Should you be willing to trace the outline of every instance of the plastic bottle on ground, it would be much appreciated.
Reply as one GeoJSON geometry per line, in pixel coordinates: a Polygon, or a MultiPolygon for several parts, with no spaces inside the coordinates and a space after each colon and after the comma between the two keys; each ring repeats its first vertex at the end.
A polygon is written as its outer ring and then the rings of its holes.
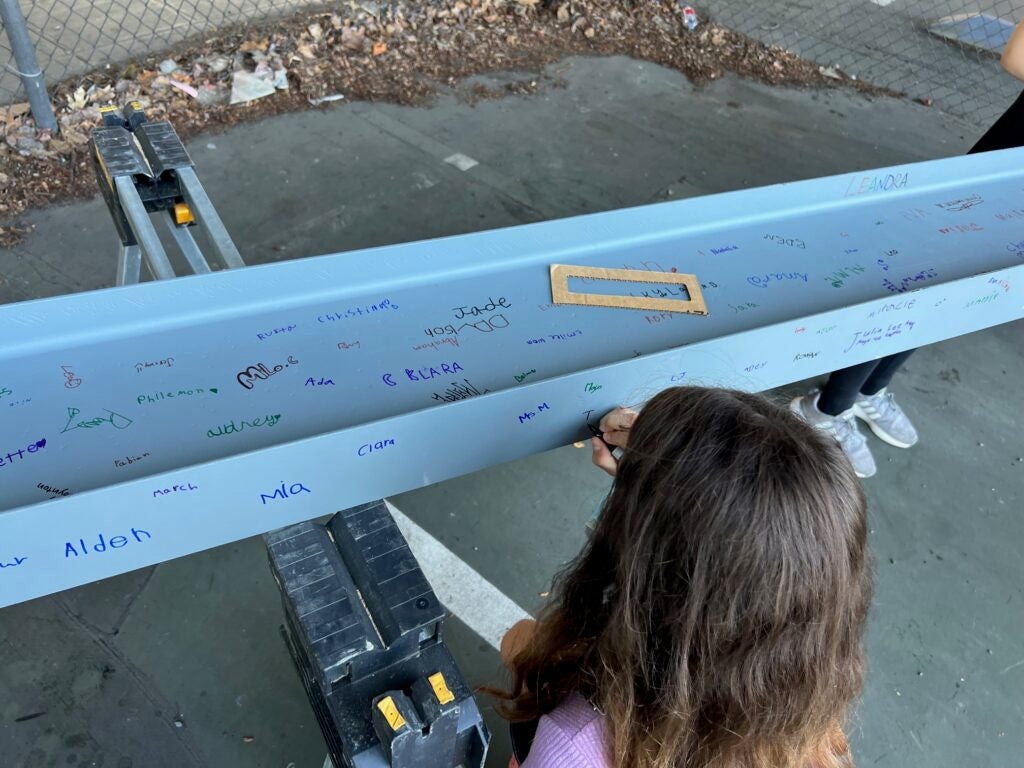
{"type": "Polygon", "coordinates": [[[697,27],[699,22],[695,11],[692,6],[687,5],[683,7],[684,24],[689,31],[694,31],[697,27]]]}

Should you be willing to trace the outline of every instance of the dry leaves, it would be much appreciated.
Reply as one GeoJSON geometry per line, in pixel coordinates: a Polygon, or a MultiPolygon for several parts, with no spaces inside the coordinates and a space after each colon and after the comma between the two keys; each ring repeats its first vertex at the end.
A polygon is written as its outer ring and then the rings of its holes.
{"type": "Polygon", "coordinates": [[[363,49],[365,40],[365,33],[362,28],[350,27],[346,27],[342,30],[341,39],[341,45],[348,50],[359,51],[363,49]]]}
{"type": "MultiPolygon", "coordinates": [[[[483,73],[513,69],[539,70],[567,55],[624,55],[648,60],[679,70],[696,82],[714,80],[727,71],[773,84],[855,87],[863,91],[880,92],[833,70],[822,69],[781,49],[769,48],[704,18],[698,33],[685,31],[681,7],[674,3],[640,2],[628,4],[606,0],[565,0],[548,4],[535,0],[394,0],[386,4],[368,0],[351,0],[330,12],[301,12],[292,17],[212,34],[194,47],[161,52],[121,67],[96,71],[53,87],[54,105],[61,128],[58,136],[36,130],[26,103],[0,108],[0,243],[10,243],[20,230],[11,221],[28,208],[96,192],[86,146],[90,130],[101,122],[99,106],[140,101],[151,119],[170,119],[183,137],[236,122],[339,100],[384,100],[404,104],[424,104],[441,88],[458,88],[462,79],[483,73]]],[[[467,87],[459,96],[470,101],[537,92],[536,77],[497,88],[467,87]]]]}

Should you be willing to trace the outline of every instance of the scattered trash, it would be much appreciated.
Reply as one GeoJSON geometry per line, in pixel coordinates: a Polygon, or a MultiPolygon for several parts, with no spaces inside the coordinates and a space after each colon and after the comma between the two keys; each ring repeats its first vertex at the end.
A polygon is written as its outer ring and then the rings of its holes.
{"type": "Polygon", "coordinates": [[[179,66],[175,60],[171,59],[165,59],[157,66],[161,74],[168,75],[178,70],[179,66]]]}
{"type": "Polygon", "coordinates": [[[198,98],[198,91],[192,86],[186,83],[172,79],[168,81],[171,86],[185,93],[193,98],[198,98]]]}
{"type": "Polygon", "coordinates": [[[829,78],[839,80],[843,78],[838,68],[834,67],[819,67],[819,72],[824,76],[829,78]]]}
{"type": "Polygon", "coordinates": [[[203,84],[198,90],[197,97],[197,102],[202,105],[208,107],[219,105],[227,102],[230,94],[228,88],[223,84],[203,84]]]}
{"type": "Polygon", "coordinates": [[[696,12],[693,7],[687,5],[682,8],[684,23],[687,29],[692,32],[698,27],[699,21],[696,12]]]}
{"type": "Polygon", "coordinates": [[[377,56],[384,54],[387,50],[387,44],[381,41],[373,43],[372,50],[372,55],[377,56]]]}
{"type": "Polygon", "coordinates": [[[250,735],[246,735],[242,737],[242,739],[244,743],[251,743],[254,741],[254,737],[250,735]]]}
{"type": "Polygon", "coordinates": [[[915,99],[916,102],[924,106],[929,107],[933,106],[934,100],[930,97],[923,97],[915,99]]]}
{"type": "Polygon", "coordinates": [[[229,104],[247,103],[274,94],[277,90],[272,82],[252,72],[245,70],[234,71],[229,104]]]}
{"type": "Polygon", "coordinates": [[[179,728],[183,728],[185,725],[183,716],[179,714],[180,715],[176,715],[172,722],[173,722],[174,727],[179,728]]]}
{"type": "Polygon", "coordinates": [[[324,103],[339,101],[345,99],[344,94],[333,94],[317,98],[312,98],[308,99],[308,103],[314,106],[324,103]]]}
{"type": "Polygon", "coordinates": [[[206,61],[206,65],[210,72],[211,73],[216,74],[226,71],[231,64],[231,60],[225,56],[217,56],[206,61]]]}

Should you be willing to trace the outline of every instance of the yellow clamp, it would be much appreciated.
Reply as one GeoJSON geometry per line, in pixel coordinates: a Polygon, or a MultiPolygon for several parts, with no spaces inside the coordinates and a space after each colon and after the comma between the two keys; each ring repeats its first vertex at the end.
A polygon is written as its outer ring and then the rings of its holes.
{"type": "Polygon", "coordinates": [[[397,708],[391,696],[388,696],[377,703],[377,707],[381,712],[392,729],[396,732],[406,725],[406,721],[397,708]]]}
{"type": "Polygon", "coordinates": [[[195,223],[195,217],[187,203],[179,202],[174,205],[174,218],[176,225],[180,226],[189,225],[195,223]]]}
{"type": "Polygon", "coordinates": [[[455,697],[448,687],[442,673],[438,672],[428,677],[428,679],[440,704],[444,705],[453,701],[455,697]]]}

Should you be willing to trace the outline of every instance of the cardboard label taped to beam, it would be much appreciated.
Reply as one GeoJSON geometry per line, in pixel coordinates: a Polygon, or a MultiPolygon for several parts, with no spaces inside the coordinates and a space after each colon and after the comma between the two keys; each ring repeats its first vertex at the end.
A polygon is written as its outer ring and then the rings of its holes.
{"type": "Polygon", "coordinates": [[[709,314],[704,301],[699,281],[695,275],[679,273],[650,272],[646,270],[614,269],[554,264],[550,268],[552,300],[556,304],[569,304],[655,311],[665,311],[704,315],[709,314]],[[586,278],[616,281],[681,285],[685,287],[690,300],[591,293],[570,292],[568,285],[569,278],[586,278]]]}

